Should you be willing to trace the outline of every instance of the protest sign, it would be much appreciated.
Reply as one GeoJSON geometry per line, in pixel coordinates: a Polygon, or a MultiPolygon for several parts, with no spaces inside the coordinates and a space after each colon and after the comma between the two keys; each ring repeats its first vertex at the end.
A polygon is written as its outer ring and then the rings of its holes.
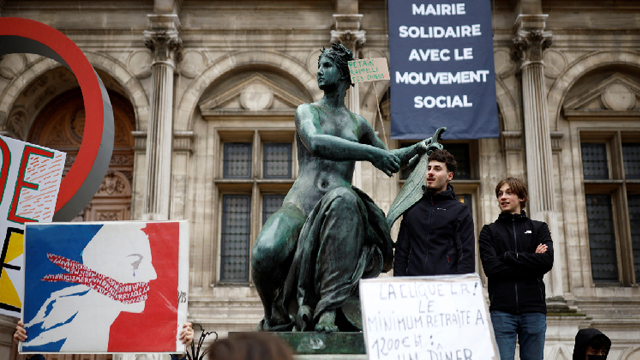
{"type": "Polygon", "coordinates": [[[499,358],[479,276],[475,274],[445,276],[380,278],[360,280],[360,294],[366,347],[369,360],[482,360],[499,358]]]}
{"type": "Polygon", "coordinates": [[[389,38],[391,69],[391,136],[395,139],[422,139],[430,137],[437,128],[446,126],[448,130],[445,139],[473,139],[499,136],[495,82],[490,0],[447,1],[439,0],[395,0],[389,2],[389,38]]]}
{"type": "Polygon", "coordinates": [[[23,235],[24,223],[31,222],[50,222],[53,217],[65,161],[66,154],[58,151],[49,149],[6,137],[0,136],[1,165],[0,172],[0,237],[2,245],[0,256],[0,313],[8,316],[19,317],[23,300],[22,296],[23,292],[23,235]]]}
{"type": "Polygon", "coordinates": [[[179,330],[186,319],[188,284],[188,222],[130,222],[28,224],[25,229],[25,289],[23,319],[29,338],[20,345],[20,353],[176,353],[184,351],[184,347],[178,338],[179,330]]]}
{"type": "Polygon", "coordinates": [[[390,75],[386,58],[371,58],[367,59],[361,59],[349,61],[348,63],[351,79],[353,83],[383,80],[390,80],[390,75]]]}

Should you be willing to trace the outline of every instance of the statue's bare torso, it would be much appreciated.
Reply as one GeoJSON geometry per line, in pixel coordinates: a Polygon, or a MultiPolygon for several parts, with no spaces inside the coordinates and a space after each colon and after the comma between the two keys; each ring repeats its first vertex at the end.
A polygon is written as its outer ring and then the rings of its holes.
{"type": "MultiPolygon", "coordinates": [[[[309,213],[320,199],[328,192],[338,187],[350,187],[356,161],[337,161],[316,156],[310,152],[297,134],[296,135],[299,169],[299,176],[285,199],[285,203],[290,202],[302,210],[305,215],[309,213]]],[[[365,119],[360,119],[345,108],[332,111],[317,103],[302,105],[298,111],[315,117],[324,134],[338,137],[353,142],[360,142],[361,134],[366,131],[361,122],[365,119]]]]}

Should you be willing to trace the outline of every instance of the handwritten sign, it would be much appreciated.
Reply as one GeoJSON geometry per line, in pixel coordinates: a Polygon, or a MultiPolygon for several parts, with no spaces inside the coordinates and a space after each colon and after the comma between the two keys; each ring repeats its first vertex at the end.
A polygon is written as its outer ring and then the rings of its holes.
{"type": "Polygon", "coordinates": [[[498,355],[479,276],[475,274],[462,275],[366,279],[360,281],[360,292],[366,348],[369,360],[471,360],[498,359],[498,355]]]}
{"type": "Polygon", "coordinates": [[[383,80],[390,80],[389,70],[386,58],[371,58],[367,59],[361,59],[350,61],[348,63],[351,79],[353,83],[383,80]]]}
{"type": "Polygon", "coordinates": [[[0,136],[0,153],[1,157],[0,182],[0,249],[4,249],[0,254],[0,314],[16,317],[20,316],[23,300],[24,277],[23,270],[23,232],[25,223],[44,222],[51,222],[53,217],[65,162],[66,154],[61,152],[13,139],[8,137],[0,136]]]}

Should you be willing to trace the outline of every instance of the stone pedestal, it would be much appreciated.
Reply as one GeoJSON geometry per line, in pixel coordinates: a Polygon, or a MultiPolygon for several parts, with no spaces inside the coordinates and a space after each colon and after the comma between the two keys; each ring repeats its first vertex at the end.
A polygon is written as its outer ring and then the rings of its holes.
{"type": "MultiPolygon", "coordinates": [[[[293,349],[296,359],[305,360],[317,360],[358,359],[367,360],[364,337],[362,332],[341,332],[331,333],[309,332],[274,332],[273,334],[282,338],[293,349]]],[[[230,338],[241,333],[228,333],[230,338]]]]}

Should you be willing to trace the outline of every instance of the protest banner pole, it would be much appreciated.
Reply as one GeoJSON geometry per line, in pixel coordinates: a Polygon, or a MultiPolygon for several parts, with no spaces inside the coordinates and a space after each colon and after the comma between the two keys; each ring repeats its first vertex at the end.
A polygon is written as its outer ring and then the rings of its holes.
{"type": "Polygon", "coordinates": [[[374,93],[376,98],[377,112],[378,110],[379,119],[381,124],[383,135],[383,141],[388,150],[389,146],[387,140],[386,133],[383,121],[379,104],[379,100],[376,87],[374,81],[372,84],[374,91],[374,93]]]}

